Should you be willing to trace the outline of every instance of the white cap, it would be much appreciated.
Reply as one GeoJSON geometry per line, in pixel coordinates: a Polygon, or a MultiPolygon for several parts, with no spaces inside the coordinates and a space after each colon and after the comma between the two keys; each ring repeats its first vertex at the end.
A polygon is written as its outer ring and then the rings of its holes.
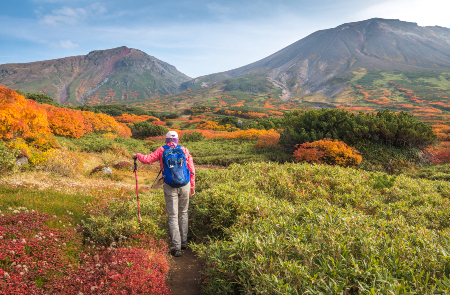
{"type": "Polygon", "coordinates": [[[178,138],[178,135],[176,131],[170,131],[166,134],[166,138],[178,138]]]}

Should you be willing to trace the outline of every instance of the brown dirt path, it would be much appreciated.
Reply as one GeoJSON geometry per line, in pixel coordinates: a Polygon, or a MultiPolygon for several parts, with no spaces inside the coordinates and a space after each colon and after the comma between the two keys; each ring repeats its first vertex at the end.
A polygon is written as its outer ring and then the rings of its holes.
{"type": "Polygon", "coordinates": [[[173,295],[199,295],[201,292],[202,277],[200,272],[203,270],[203,265],[200,260],[200,259],[196,257],[193,251],[189,247],[185,250],[182,250],[183,255],[180,257],[172,257],[172,260],[170,264],[170,267],[168,283],[170,289],[173,295]]]}

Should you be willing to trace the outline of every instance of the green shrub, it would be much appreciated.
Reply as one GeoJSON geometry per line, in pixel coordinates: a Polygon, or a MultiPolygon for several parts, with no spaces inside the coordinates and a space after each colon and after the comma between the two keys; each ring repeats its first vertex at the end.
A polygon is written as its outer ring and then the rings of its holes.
{"type": "Polygon", "coordinates": [[[154,193],[141,194],[140,199],[141,223],[138,222],[137,207],[136,199],[122,191],[118,191],[105,202],[95,202],[91,204],[89,209],[90,217],[83,221],[83,232],[85,237],[98,244],[109,245],[113,242],[120,242],[139,233],[145,233],[149,234],[156,239],[161,239],[167,234],[165,226],[167,216],[164,210],[164,201],[162,192],[154,193]]]}
{"type": "Polygon", "coordinates": [[[381,174],[377,175],[372,173],[370,176],[370,180],[374,180],[373,181],[372,187],[376,189],[389,189],[393,187],[395,182],[396,178],[395,176],[389,177],[389,176],[385,174],[381,174]]]}
{"type": "Polygon", "coordinates": [[[130,124],[129,126],[131,130],[132,134],[133,137],[142,139],[148,137],[160,136],[165,134],[169,131],[166,127],[159,125],[155,125],[151,123],[145,121],[143,122],[136,123],[132,125],[130,124]]]}
{"type": "Polygon", "coordinates": [[[448,234],[450,230],[450,183],[443,181],[417,180],[402,176],[385,176],[354,169],[321,165],[295,164],[254,163],[243,165],[231,165],[227,170],[197,170],[196,194],[191,199],[191,212],[193,217],[190,229],[200,243],[193,247],[207,263],[206,274],[208,278],[204,285],[204,292],[210,294],[234,293],[253,294],[393,294],[443,294],[450,291],[449,268],[447,250],[450,245],[448,234]]]}
{"type": "Polygon", "coordinates": [[[329,138],[341,140],[350,145],[352,145],[364,139],[388,145],[420,149],[436,142],[437,136],[433,131],[431,125],[419,121],[412,115],[405,112],[401,112],[397,114],[388,110],[380,111],[375,114],[367,113],[352,114],[345,110],[331,109],[322,109],[302,112],[295,111],[284,114],[284,124],[285,128],[280,138],[280,143],[289,146],[320,140],[324,138],[329,138]]]}
{"type": "Polygon", "coordinates": [[[14,171],[14,170],[16,166],[15,160],[16,162],[16,156],[15,158],[16,151],[10,149],[4,145],[3,141],[0,140],[0,174],[8,173],[9,172],[14,171]]]}
{"type": "Polygon", "coordinates": [[[180,139],[180,141],[184,143],[185,142],[197,142],[202,140],[205,139],[201,132],[193,131],[195,132],[190,133],[190,134],[186,132],[180,139]]]}
{"type": "Polygon", "coordinates": [[[17,93],[22,95],[27,99],[33,100],[41,104],[47,104],[59,107],[64,107],[64,106],[60,104],[51,97],[45,94],[39,94],[23,92],[19,90],[16,90],[17,93]]]}

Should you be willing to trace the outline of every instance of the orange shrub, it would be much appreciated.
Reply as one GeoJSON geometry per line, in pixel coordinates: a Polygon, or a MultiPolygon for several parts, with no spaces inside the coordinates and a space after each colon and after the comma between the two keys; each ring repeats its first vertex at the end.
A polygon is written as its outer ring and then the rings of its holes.
{"type": "Polygon", "coordinates": [[[246,130],[239,130],[231,132],[223,132],[210,135],[204,135],[205,137],[213,139],[213,138],[232,139],[254,140],[260,139],[264,136],[277,136],[276,134],[278,134],[275,130],[271,129],[269,130],[265,130],[250,129],[246,130]]]}
{"type": "Polygon", "coordinates": [[[299,162],[305,161],[312,163],[326,163],[332,165],[338,165],[346,167],[358,165],[362,160],[362,158],[354,148],[347,145],[343,142],[329,139],[323,139],[315,142],[302,144],[294,153],[294,161],[299,162]]]}
{"type": "Polygon", "coordinates": [[[158,125],[165,126],[166,124],[166,123],[161,121],[153,121],[151,122],[153,125],[160,126],[158,125]]]}
{"type": "Polygon", "coordinates": [[[311,143],[305,143],[301,145],[300,145],[298,149],[294,151],[293,157],[295,162],[304,162],[321,164],[324,156],[324,152],[321,151],[316,148],[312,148],[310,144],[311,143]]]}
{"type": "Polygon", "coordinates": [[[255,148],[262,148],[270,146],[277,146],[279,142],[280,135],[279,133],[272,129],[268,131],[266,132],[268,133],[262,134],[260,135],[258,141],[255,145],[255,148]]]}
{"type": "Polygon", "coordinates": [[[126,113],[114,118],[117,122],[124,123],[137,123],[141,122],[146,121],[151,118],[157,120],[155,121],[159,121],[159,119],[153,116],[143,115],[137,116],[139,115],[130,114],[126,113]]]}
{"type": "Polygon", "coordinates": [[[18,94],[13,90],[0,85],[0,139],[11,139],[17,137],[27,138],[38,137],[41,135],[51,134],[45,111],[39,109],[34,101],[25,99],[24,96],[18,94]]]}
{"type": "Polygon", "coordinates": [[[85,134],[92,131],[91,127],[86,121],[81,111],[55,107],[50,105],[43,104],[39,106],[39,107],[47,112],[47,116],[49,125],[53,132],[58,135],[79,138],[85,134]]]}

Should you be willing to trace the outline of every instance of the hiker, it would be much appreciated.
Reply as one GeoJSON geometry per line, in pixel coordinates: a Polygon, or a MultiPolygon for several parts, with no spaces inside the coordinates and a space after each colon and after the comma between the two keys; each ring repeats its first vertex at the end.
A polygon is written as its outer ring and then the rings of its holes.
{"type": "Polygon", "coordinates": [[[166,145],[160,147],[155,151],[148,155],[143,155],[139,153],[131,155],[133,159],[137,159],[144,164],[149,164],[159,160],[161,169],[163,174],[164,183],[163,187],[171,239],[173,247],[172,254],[176,257],[182,256],[181,249],[187,249],[188,217],[189,196],[195,195],[195,170],[192,157],[186,148],[178,145],[178,134],[174,131],[169,131],[166,135],[166,145]]]}

